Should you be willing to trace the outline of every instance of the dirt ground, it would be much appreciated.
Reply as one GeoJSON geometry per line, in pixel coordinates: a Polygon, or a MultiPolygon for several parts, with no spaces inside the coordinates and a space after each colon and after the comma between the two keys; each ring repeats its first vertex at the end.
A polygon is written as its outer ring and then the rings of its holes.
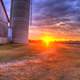
{"type": "Polygon", "coordinates": [[[74,44],[56,43],[49,45],[51,46],[46,46],[36,43],[37,44],[32,43],[34,44],[24,45],[26,46],[22,45],[1,45],[0,50],[0,80],[80,80],[80,44],[74,44]]]}

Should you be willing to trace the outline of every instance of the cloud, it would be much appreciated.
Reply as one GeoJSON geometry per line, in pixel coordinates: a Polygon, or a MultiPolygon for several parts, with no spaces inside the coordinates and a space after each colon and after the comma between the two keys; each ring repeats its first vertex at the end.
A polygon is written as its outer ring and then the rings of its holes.
{"type": "Polygon", "coordinates": [[[46,31],[47,28],[49,32],[50,30],[50,34],[52,32],[53,35],[55,32],[58,33],[63,33],[63,36],[65,32],[66,35],[72,36],[70,35],[79,36],[80,36],[80,0],[33,0],[32,11],[32,26],[35,26],[32,28],[40,29],[38,30],[42,29],[40,30],[44,29],[46,31]]]}
{"type": "Polygon", "coordinates": [[[40,24],[44,25],[43,24],[45,25],[46,24],[49,24],[47,23],[48,21],[50,26],[51,25],[52,25],[56,22],[60,22],[58,21],[62,22],[60,21],[69,22],[67,23],[72,22],[74,23],[72,24],[76,24],[77,21],[79,24],[80,18],[80,1],[78,0],[39,0],[41,1],[37,0],[33,0],[34,2],[32,3],[34,3],[32,7],[33,7],[33,20],[37,21],[35,22],[37,23],[34,23],[38,25],[38,22],[40,26],[40,24]],[[45,24],[44,23],[45,22],[45,24]]]}

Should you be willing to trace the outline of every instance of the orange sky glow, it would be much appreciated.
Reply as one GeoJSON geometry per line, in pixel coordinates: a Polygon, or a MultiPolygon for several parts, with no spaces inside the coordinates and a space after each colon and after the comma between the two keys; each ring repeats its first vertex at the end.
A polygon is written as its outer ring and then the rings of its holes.
{"type": "Polygon", "coordinates": [[[47,30],[46,32],[46,30],[34,29],[30,29],[29,32],[29,39],[32,40],[42,40],[43,36],[45,39],[47,35],[48,37],[52,38],[52,41],[71,41],[69,40],[74,41],[80,41],[80,38],[77,36],[70,36],[65,34],[67,33],[62,33],[56,32],[58,33],[54,32],[53,33],[47,30]]]}

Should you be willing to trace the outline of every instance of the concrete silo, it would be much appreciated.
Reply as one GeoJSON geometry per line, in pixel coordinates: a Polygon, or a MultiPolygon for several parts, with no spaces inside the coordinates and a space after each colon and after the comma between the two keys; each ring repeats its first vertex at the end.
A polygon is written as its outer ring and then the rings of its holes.
{"type": "Polygon", "coordinates": [[[8,25],[9,19],[4,5],[3,0],[0,0],[0,44],[3,44],[8,43],[8,25]]]}
{"type": "Polygon", "coordinates": [[[28,41],[28,35],[29,23],[29,19],[30,5],[30,0],[10,0],[12,1],[11,4],[11,16],[10,21],[12,29],[12,41],[15,43],[21,43],[26,44],[28,41]]]}

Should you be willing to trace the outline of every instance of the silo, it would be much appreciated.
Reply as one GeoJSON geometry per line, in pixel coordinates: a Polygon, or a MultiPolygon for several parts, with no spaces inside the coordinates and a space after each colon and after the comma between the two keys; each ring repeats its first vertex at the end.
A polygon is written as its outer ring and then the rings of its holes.
{"type": "Polygon", "coordinates": [[[8,43],[8,25],[9,19],[4,5],[3,0],[0,0],[0,44],[3,44],[8,43]]]}
{"type": "Polygon", "coordinates": [[[11,4],[11,16],[10,21],[11,19],[12,34],[12,41],[15,43],[21,43],[26,44],[28,41],[28,35],[29,23],[29,19],[30,5],[30,0],[10,0],[12,1],[11,4]]]}

